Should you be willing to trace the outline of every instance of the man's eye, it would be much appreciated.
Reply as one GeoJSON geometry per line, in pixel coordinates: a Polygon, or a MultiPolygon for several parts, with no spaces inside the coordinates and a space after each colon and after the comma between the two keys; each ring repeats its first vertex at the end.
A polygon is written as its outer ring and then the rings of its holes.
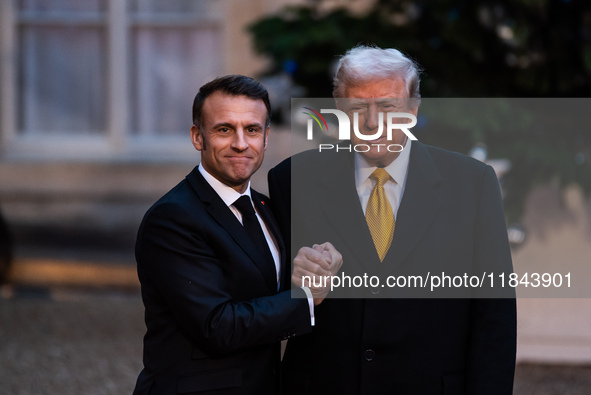
{"type": "Polygon", "coordinates": [[[258,129],[256,128],[247,128],[247,131],[250,133],[257,133],[258,131],[258,129]]]}
{"type": "Polygon", "coordinates": [[[399,108],[399,104],[398,103],[394,103],[390,102],[388,103],[384,103],[380,105],[380,109],[395,109],[399,108]]]}
{"type": "Polygon", "coordinates": [[[230,130],[230,129],[226,127],[221,127],[223,128],[219,128],[218,131],[225,133],[229,132],[230,130]]]}

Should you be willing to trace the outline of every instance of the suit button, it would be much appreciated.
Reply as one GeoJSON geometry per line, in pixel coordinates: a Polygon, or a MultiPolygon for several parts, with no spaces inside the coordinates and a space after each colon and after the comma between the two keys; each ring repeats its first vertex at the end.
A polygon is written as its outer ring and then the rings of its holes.
{"type": "Polygon", "coordinates": [[[375,351],[371,350],[373,349],[369,349],[364,352],[364,357],[366,361],[371,361],[374,359],[375,355],[375,351]]]}

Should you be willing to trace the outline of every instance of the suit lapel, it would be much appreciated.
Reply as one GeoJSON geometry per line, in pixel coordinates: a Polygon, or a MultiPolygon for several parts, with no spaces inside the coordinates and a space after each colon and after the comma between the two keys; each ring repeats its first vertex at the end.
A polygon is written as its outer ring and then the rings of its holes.
{"type": "Polygon", "coordinates": [[[380,263],[379,258],[371,237],[361,206],[355,185],[354,154],[344,153],[335,153],[336,159],[331,161],[328,169],[320,177],[319,182],[325,195],[319,199],[321,208],[329,222],[333,225],[336,233],[340,235],[358,262],[370,270],[376,269],[380,263]]]}
{"type": "Polygon", "coordinates": [[[267,266],[266,261],[259,249],[254,244],[248,234],[235,216],[215,191],[203,177],[197,167],[187,176],[187,179],[199,198],[207,207],[207,211],[218,224],[226,230],[238,245],[251,259],[261,272],[270,290],[275,293],[277,289],[275,274],[267,266]]]}
{"type": "Polygon", "coordinates": [[[341,236],[358,261],[370,271],[388,272],[401,264],[423,236],[442,205],[442,201],[436,187],[441,181],[440,175],[430,155],[424,145],[413,141],[405,190],[398,212],[393,242],[382,264],[379,260],[359,200],[355,186],[354,156],[347,153],[337,153],[335,159],[329,162],[327,171],[323,172],[319,179],[324,196],[319,197],[321,208],[329,222],[333,224],[335,232],[341,236]]]}
{"type": "Polygon", "coordinates": [[[441,207],[442,201],[436,187],[441,181],[440,175],[430,155],[424,145],[419,142],[413,142],[410,157],[406,186],[398,212],[393,241],[381,268],[383,272],[387,272],[401,264],[422,237],[441,207]]]}
{"type": "MultiPolygon", "coordinates": [[[[287,254],[286,248],[282,238],[278,223],[276,221],[269,207],[269,200],[263,195],[252,189],[251,190],[252,199],[256,208],[257,212],[261,217],[265,223],[269,231],[273,235],[278,247],[280,255],[280,266],[281,270],[280,277],[280,289],[283,289],[286,284],[286,276],[289,271],[285,263],[287,254]]],[[[288,278],[291,277],[289,272],[288,278]]]]}

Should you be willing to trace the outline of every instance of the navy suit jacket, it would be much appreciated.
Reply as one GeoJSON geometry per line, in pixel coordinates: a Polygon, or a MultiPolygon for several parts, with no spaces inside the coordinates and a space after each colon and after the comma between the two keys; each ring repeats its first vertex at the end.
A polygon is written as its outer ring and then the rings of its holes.
{"type": "MultiPolygon", "coordinates": [[[[276,394],[279,386],[280,340],[311,331],[309,308],[306,299],[292,299],[289,291],[278,292],[275,270],[265,260],[233,213],[195,168],[186,178],[151,207],[146,214],[139,229],[136,246],[137,265],[145,311],[146,332],[144,339],[144,368],[138,379],[134,394],[276,394]]],[[[286,263],[286,251],[267,201],[264,196],[252,190],[251,195],[257,210],[278,242],[282,259],[282,289],[289,289],[290,270],[286,263]]]]}
{"type": "MultiPolygon", "coordinates": [[[[419,395],[442,394],[512,394],[516,345],[516,310],[512,290],[506,299],[460,298],[406,298],[397,293],[399,288],[363,288],[348,290],[347,299],[327,299],[315,309],[316,324],[311,335],[289,340],[283,362],[283,389],[285,394],[415,394],[419,395]]],[[[385,260],[380,263],[367,226],[355,187],[353,153],[306,151],[281,163],[268,174],[271,202],[285,239],[290,240],[294,249],[312,242],[330,241],[344,255],[341,271],[350,276],[375,275],[384,280],[389,275],[402,275],[435,268],[440,272],[493,270],[497,273],[513,271],[498,182],[491,167],[463,155],[413,142],[405,190],[398,212],[393,242],[385,260]]]]}

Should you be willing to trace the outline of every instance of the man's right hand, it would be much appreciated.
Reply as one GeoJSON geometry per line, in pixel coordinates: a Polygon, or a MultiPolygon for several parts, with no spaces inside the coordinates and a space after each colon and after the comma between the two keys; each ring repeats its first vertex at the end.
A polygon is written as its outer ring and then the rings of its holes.
{"type": "Polygon", "coordinates": [[[332,276],[336,274],[342,265],[342,256],[331,244],[327,242],[320,245],[314,245],[312,248],[308,247],[302,247],[294,260],[294,270],[292,276],[292,281],[297,287],[305,286],[309,288],[314,299],[314,305],[319,305],[328,294],[332,276]]]}

